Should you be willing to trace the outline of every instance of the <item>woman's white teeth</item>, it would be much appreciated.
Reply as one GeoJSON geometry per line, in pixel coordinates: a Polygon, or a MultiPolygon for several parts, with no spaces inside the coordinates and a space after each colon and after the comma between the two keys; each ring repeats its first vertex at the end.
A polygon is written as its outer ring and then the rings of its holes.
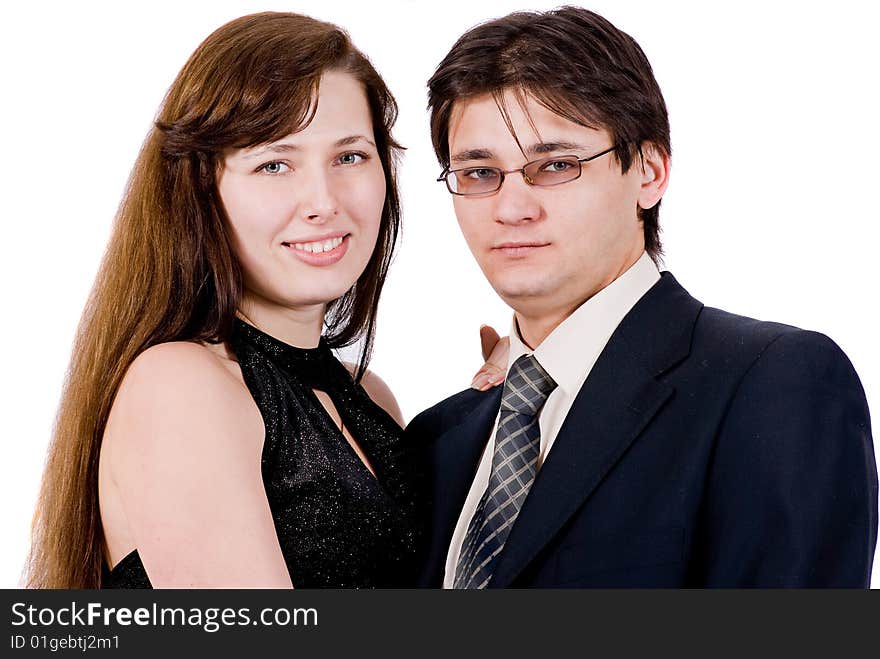
{"type": "Polygon", "coordinates": [[[330,251],[340,245],[343,241],[344,237],[338,237],[323,241],[319,241],[306,243],[293,243],[292,246],[296,249],[313,253],[320,253],[330,251]]]}

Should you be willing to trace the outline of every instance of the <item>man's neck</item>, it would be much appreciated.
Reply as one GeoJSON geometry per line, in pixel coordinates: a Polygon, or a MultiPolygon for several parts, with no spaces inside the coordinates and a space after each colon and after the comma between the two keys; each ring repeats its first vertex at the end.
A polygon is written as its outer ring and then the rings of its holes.
{"type": "Polygon", "coordinates": [[[520,340],[531,350],[535,350],[564,320],[570,316],[574,309],[555,314],[530,317],[518,312],[514,314],[516,326],[520,340]]]}
{"type": "Polygon", "coordinates": [[[645,253],[643,249],[625,262],[618,272],[594,290],[588,293],[584,298],[556,308],[528,309],[515,309],[515,320],[520,339],[529,349],[534,350],[561,324],[583,304],[619,279],[633,267],[645,253]]]}

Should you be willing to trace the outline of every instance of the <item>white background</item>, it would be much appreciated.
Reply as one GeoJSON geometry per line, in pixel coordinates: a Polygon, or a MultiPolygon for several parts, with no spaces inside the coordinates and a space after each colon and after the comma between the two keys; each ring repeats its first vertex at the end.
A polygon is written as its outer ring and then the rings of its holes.
{"type": "MultiPolygon", "coordinates": [[[[75,328],[100,259],[126,178],[166,89],[197,44],[224,21],[264,9],[298,11],[343,25],[384,76],[401,105],[396,136],[408,149],[402,168],[404,235],[383,299],[373,369],[393,388],[406,417],[467,386],[479,363],[478,324],[486,322],[506,331],[510,314],[483,279],[458,232],[449,196],[435,180],[439,168],[430,149],[424,82],[460,34],[474,24],[519,9],[551,8],[558,3],[535,0],[322,2],[154,1],[149,3],[37,2],[2,10],[0,50],[3,96],[0,104],[3,318],[0,328],[2,425],[0,467],[0,588],[18,585],[43,461],[75,328]],[[436,345],[445,346],[441,357],[431,356],[436,345]]],[[[826,332],[845,350],[860,374],[872,411],[880,411],[880,353],[876,331],[878,212],[878,103],[877,4],[861,2],[783,2],[681,3],[627,0],[597,0],[588,5],[637,39],[652,63],[669,108],[674,158],[671,183],[661,210],[666,266],[698,300],[738,313],[826,332]]]]}

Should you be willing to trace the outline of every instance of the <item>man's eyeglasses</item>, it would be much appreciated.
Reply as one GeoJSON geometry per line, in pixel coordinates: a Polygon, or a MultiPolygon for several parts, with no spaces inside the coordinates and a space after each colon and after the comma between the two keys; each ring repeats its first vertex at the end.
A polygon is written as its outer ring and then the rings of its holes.
{"type": "Polygon", "coordinates": [[[572,181],[580,177],[583,163],[591,161],[616,150],[616,145],[587,158],[578,158],[572,155],[559,156],[532,161],[517,169],[503,170],[495,167],[477,166],[445,171],[437,180],[445,182],[450,193],[461,196],[484,195],[494,193],[500,189],[507,174],[520,172],[527,184],[542,187],[553,186],[572,181]]]}

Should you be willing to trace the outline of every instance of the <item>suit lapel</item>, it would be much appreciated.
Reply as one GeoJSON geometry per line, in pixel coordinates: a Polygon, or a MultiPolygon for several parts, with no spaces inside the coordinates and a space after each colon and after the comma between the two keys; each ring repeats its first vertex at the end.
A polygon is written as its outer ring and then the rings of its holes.
{"type": "Polygon", "coordinates": [[[499,408],[502,388],[497,387],[485,393],[473,392],[479,398],[476,406],[461,423],[447,430],[434,441],[431,451],[433,481],[431,486],[433,505],[431,527],[431,538],[425,578],[428,583],[439,583],[442,579],[450,541],[477,469],[479,460],[486,445],[499,408]]]}
{"type": "Polygon", "coordinates": [[[657,382],[636,362],[620,341],[609,344],[579,393],[537,477],[509,536],[494,574],[490,587],[505,587],[530,562],[593,491],[639,434],[672,392],[672,387],[657,382]]]}
{"type": "Polygon", "coordinates": [[[626,316],[609,341],[577,396],[538,475],[508,538],[489,587],[506,587],[516,578],[591,494],[673,393],[674,389],[656,377],[687,355],[694,323],[702,305],[687,294],[668,272],[626,316]]]}

